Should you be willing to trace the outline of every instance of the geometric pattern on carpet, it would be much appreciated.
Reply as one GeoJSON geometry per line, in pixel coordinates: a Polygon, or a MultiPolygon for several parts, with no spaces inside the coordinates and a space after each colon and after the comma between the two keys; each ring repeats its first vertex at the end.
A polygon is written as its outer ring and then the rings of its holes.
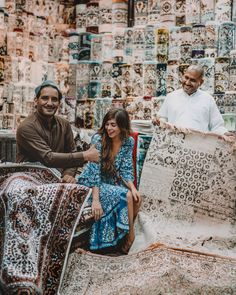
{"type": "Polygon", "coordinates": [[[236,206],[236,154],[232,152],[232,143],[227,142],[218,136],[194,132],[187,134],[165,128],[156,127],[146,158],[141,178],[140,191],[143,196],[143,202],[135,224],[136,228],[136,238],[131,250],[132,253],[145,249],[151,244],[157,242],[165,245],[236,258],[236,216],[235,212],[236,206]]]}

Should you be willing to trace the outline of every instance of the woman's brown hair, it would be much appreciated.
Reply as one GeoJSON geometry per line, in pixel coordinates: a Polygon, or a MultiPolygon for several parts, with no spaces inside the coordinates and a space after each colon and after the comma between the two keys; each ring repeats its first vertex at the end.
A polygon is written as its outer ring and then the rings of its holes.
{"type": "Polygon", "coordinates": [[[112,156],[112,141],[110,137],[108,135],[105,127],[106,123],[110,120],[115,119],[116,123],[120,130],[120,137],[122,141],[130,136],[131,132],[131,129],[129,115],[127,111],[121,108],[111,108],[106,114],[103,119],[102,125],[100,129],[98,130],[98,134],[100,134],[102,138],[102,150],[101,154],[102,158],[102,171],[107,174],[110,175],[115,175],[114,159],[112,156]]]}

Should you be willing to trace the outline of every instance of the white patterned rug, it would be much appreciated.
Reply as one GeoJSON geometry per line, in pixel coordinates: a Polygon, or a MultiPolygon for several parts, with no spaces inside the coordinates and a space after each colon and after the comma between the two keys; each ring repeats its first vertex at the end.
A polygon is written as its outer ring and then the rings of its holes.
{"type": "Polygon", "coordinates": [[[67,268],[60,291],[62,295],[83,294],[145,294],[150,295],[155,294],[236,294],[236,154],[232,152],[232,144],[217,136],[198,133],[185,134],[178,131],[173,131],[156,127],[145,162],[140,184],[140,190],[143,196],[143,203],[135,223],[136,233],[136,238],[129,255],[117,257],[110,257],[77,251],[70,256],[67,268]]]}
{"type": "Polygon", "coordinates": [[[136,240],[131,249],[131,253],[145,249],[152,243],[158,242],[170,246],[190,249],[208,253],[213,253],[236,258],[236,228],[235,224],[236,218],[236,155],[230,151],[232,145],[214,135],[205,135],[201,133],[193,133],[186,135],[180,132],[174,132],[157,128],[154,135],[146,157],[140,184],[140,190],[145,198],[136,223],[136,240]]]}

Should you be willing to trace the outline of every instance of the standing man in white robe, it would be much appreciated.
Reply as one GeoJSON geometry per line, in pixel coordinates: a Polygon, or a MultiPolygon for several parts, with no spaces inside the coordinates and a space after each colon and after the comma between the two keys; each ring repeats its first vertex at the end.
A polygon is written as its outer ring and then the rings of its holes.
{"type": "Polygon", "coordinates": [[[227,134],[228,130],[224,126],[224,121],[221,115],[213,97],[208,93],[199,89],[203,82],[204,75],[204,71],[202,67],[197,65],[191,65],[184,74],[182,80],[182,88],[172,92],[173,93],[168,94],[158,113],[160,119],[181,128],[188,128],[197,130],[203,132],[211,132],[223,135],[223,134],[227,134]]]}

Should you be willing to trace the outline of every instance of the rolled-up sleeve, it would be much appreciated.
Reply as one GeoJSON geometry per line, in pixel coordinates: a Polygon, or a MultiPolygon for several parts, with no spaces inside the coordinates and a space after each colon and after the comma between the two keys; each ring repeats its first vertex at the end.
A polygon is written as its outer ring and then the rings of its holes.
{"type": "MultiPolygon", "coordinates": [[[[26,161],[35,162],[39,161],[43,164],[48,167],[57,168],[70,168],[80,166],[84,163],[83,153],[79,152],[66,151],[64,152],[53,152],[52,150],[44,138],[35,130],[34,126],[26,125],[24,126],[20,126],[17,130],[16,138],[17,142],[17,162],[22,162],[26,161]]],[[[73,147],[70,139],[69,145],[73,147]]]]}

